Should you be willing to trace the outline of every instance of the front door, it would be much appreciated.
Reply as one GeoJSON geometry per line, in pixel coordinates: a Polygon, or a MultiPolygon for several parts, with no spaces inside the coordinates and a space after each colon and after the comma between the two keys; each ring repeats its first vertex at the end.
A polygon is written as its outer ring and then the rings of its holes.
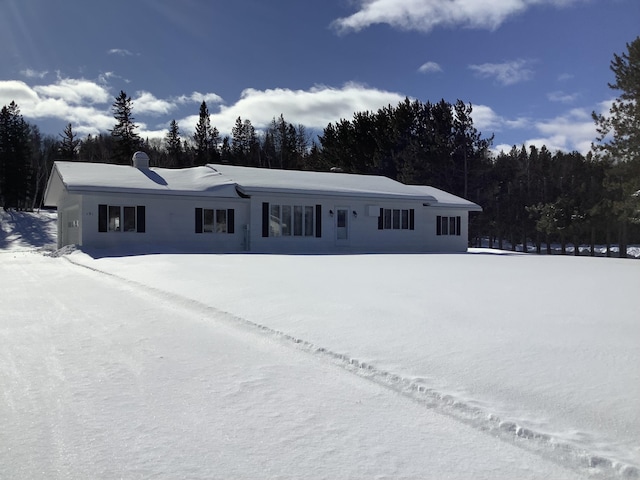
{"type": "Polygon", "coordinates": [[[344,208],[338,207],[336,210],[336,238],[337,242],[342,243],[347,243],[349,236],[348,214],[349,212],[348,208],[344,208]]]}

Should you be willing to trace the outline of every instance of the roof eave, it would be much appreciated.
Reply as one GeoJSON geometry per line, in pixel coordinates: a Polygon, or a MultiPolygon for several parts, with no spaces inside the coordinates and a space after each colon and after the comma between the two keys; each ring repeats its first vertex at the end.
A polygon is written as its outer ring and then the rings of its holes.
{"type": "Polygon", "coordinates": [[[271,194],[278,195],[293,195],[316,196],[351,197],[373,199],[396,200],[423,202],[436,202],[435,198],[431,196],[404,194],[389,192],[355,191],[329,190],[321,190],[285,188],[246,186],[238,185],[242,192],[247,195],[271,194]]]}

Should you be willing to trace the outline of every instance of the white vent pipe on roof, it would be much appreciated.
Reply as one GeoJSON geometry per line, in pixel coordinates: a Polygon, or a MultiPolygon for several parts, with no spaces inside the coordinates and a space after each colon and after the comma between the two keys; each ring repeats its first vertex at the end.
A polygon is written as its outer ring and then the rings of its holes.
{"type": "Polygon", "coordinates": [[[133,167],[138,168],[149,168],[149,159],[148,155],[144,152],[140,151],[138,151],[133,154],[132,161],[133,167]]]}

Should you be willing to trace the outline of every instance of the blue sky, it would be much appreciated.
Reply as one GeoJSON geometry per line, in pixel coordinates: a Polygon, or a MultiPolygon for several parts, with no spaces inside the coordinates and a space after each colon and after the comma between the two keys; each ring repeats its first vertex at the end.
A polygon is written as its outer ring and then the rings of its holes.
{"type": "Polygon", "coordinates": [[[626,45],[640,35],[640,2],[636,0],[185,0],[112,0],[105,2],[78,0],[0,0],[0,106],[15,100],[27,121],[37,124],[44,133],[58,136],[69,122],[80,136],[106,131],[114,126],[111,105],[121,89],[132,97],[134,117],[142,137],[163,138],[172,118],[178,122],[183,139],[193,133],[202,99],[207,102],[213,126],[228,134],[238,115],[260,129],[282,113],[289,123],[302,124],[319,132],[330,122],[352,118],[354,111],[374,110],[408,97],[425,102],[462,100],[473,105],[474,124],[486,138],[495,133],[495,149],[525,144],[547,145],[550,149],[577,150],[586,153],[596,134],[590,112],[605,110],[617,94],[606,85],[614,80],[609,66],[614,54],[626,52],[626,45]]]}

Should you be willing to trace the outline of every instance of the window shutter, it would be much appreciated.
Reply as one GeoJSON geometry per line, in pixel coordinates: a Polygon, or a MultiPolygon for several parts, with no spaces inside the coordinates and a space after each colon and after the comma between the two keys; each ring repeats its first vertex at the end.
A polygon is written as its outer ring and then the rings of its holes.
{"type": "Polygon", "coordinates": [[[461,235],[461,218],[462,217],[458,216],[456,218],[456,235],[459,236],[461,235]]]}
{"type": "Polygon", "coordinates": [[[230,235],[235,233],[235,214],[234,209],[228,209],[227,212],[227,220],[228,224],[227,227],[227,231],[230,235]]]}
{"type": "Polygon", "coordinates": [[[262,237],[268,237],[269,235],[269,203],[267,202],[263,202],[262,205],[262,237]]]}
{"type": "Polygon", "coordinates": [[[97,207],[99,207],[98,212],[98,231],[101,232],[107,232],[108,230],[107,209],[107,205],[105,204],[101,204],[97,207]]]}
{"type": "Polygon", "coordinates": [[[415,209],[410,209],[409,212],[409,228],[410,230],[414,230],[415,228],[415,209]]]}
{"type": "Polygon", "coordinates": [[[316,214],[315,223],[315,235],[317,238],[321,238],[322,234],[322,206],[319,204],[315,206],[315,216],[316,214]]]}
{"type": "Polygon", "coordinates": [[[441,222],[442,218],[441,216],[437,216],[436,227],[436,233],[438,236],[442,235],[442,229],[441,222]]]}
{"type": "Polygon", "coordinates": [[[138,233],[145,233],[146,229],[146,213],[145,206],[137,206],[137,220],[136,224],[138,233]]]}
{"type": "Polygon", "coordinates": [[[378,229],[381,230],[383,229],[383,223],[384,209],[380,207],[380,211],[378,221],[378,229]]]}
{"type": "Polygon", "coordinates": [[[196,208],[195,211],[195,233],[202,233],[203,231],[203,209],[201,208],[196,208]]]}

